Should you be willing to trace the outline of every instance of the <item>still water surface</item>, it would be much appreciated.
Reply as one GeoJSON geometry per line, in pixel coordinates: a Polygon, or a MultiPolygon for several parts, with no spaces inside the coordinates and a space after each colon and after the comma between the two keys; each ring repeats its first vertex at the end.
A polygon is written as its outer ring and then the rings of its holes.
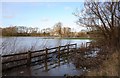
{"type": "MultiPolygon", "coordinates": [[[[5,38],[0,38],[0,40],[2,44],[1,43],[1,47],[0,49],[2,50],[1,54],[2,52],[2,55],[10,54],[14,53],[25,52],[29,50],[38,50],[43,49],[47,47],[47,48],[54,47],[62,45],[70,44],[75,43],[77,43],[77,47],[80,47],[81,44],[87,42],[91,41],[87,39],[82,40],[80,39],[64,39],[54,38],[50,39],[41,37],[3,37],[5,38]]],[[[50,71],[44,72],[43,70],[39,69],[40,67],[40,65],[36,65],[31,67],[25,68],[19,68],[15,70],[11,70],[7,72],[4,73],[4,75],[11,76],[64,76],[65,74],[72,75],[80,75],[84,73],[83,69],[76,69],[74,65],[71,63],[67,64],[69,63],[62,65],[58,66],[55,68],[48,70],[50,71]]]]}
{"type": "Polygon", "coordinates": [[[73,43],[77,43],[78,48],[82,43],[88,42],[91,40],[87,39],[82,39],[84,40],[80,39],[66,39],[52,38],[48,38],[50,39],[43,37],[3,37],[1,38],[0,39],[1,44],[0,48],[1,52],[2,55],[11,54],[13,53],[14,55],[14,53],[25,52],[29,50],[38,50],[43,49],[47,47],[47,48],[54,47],[61,45],[71,44],[73,43]]]}

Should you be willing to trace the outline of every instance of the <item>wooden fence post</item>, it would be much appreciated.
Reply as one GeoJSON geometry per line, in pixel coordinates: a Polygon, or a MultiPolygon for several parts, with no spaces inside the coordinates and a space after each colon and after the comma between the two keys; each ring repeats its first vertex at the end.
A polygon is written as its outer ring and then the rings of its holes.
{"type": "Polygon", "coordinates": [[[67,51],[69,54],[69,43],[67,46],[67,51]]]}
{"type": "Polygon", "coordinates": [[[77,53],[77,44],[76,42],[74,52],[77,53]]]}
{"type": "Polygon", "coordinates": [[[69,64],[69,57],[68,59],[69,55],[69,43],[67,46],[67,61],[69,64]]]}
{"type": "Polygon", "coordinates": [[[88,42],[86,42],[86,47],[87,49],[88,42]]]}
{"type": "Polygon", "coordinates": [[[75,49],[77,49],[77,44],[75,44],[75,49]]]}
{"type": "Polygon", "coordinates": [[[32,52],[28,51],[27,60],[27,65],[30,66],[31,62],[31,53],[32,52]]]}
{"type": "Polygon", "coordinates": [[[60,67],[60,50],[61,46],[59,46],[58,49],[58,64],[60,67]]]}
{"type": "Polygon", "coordinates": [[[45,71],[49,70],[48,69],[47,62],[48,50],[46,47],[45,52],[45,71]]]}

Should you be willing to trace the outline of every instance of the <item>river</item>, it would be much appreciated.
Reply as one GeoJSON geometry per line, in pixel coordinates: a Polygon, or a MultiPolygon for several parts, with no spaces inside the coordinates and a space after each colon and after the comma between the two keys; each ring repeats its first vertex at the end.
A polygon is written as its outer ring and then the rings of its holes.
{"type": "Polygon", "coordinates": [[[53,38],[38,37],[3,37],[1,38],[0,39],[1,43],[0,48],[1,51],[0,52],[2,55],[12,54],[21,52],[25,52],[29,50],[38,50],[43,49],[47,47],[47,48],[54,47],[62,45],[70,44],[75,43],[77,43],[77,45],[79,48],[81,44],[87,42],[91,41],[88,39],[67,39],[53,38]]]}

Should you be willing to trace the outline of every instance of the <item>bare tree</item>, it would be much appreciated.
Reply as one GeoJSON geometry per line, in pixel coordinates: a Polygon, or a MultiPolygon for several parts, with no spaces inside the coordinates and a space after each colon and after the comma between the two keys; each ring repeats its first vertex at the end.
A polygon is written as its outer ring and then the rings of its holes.
{"type": "Polygon", "coordinates": [[[73,14],[78,17],[79,21],[78,19],[77,24],[87,27],[90,31],[94,31],[93,33],[94,35],[98,35],[97,38],[98,36],[101,41],[103,40],[101,39],[105,39],[103,41],[108,44],[117,48],[118,50],[120,47],[120,36],[119,38],[120,30],[120,22],[119,24],[120,18],[120,2],[112,2],[113,1],[111,0],[111,2],[99,2],[88,1],[86,0],[86,2],[84,4],[85,7],[84,8],[82,11],[82,12],[77,11],[77,12],[73,14]]]}
{"type": "Polygon", "coordinates": [[[53,30],[54,30],[54,34],[57,36],[60,36],[61,38],[62,34],[62,29],[61,31],[62,27],[62,23],[60,22],[59,22],[55,24],[53,30]]]}
{"type": "Polygon", "coordinates": [[[71,35],[71,28],[69,27],[63,27],[62,30],[62,35],[65,37],[70,37],[71,35]]]}

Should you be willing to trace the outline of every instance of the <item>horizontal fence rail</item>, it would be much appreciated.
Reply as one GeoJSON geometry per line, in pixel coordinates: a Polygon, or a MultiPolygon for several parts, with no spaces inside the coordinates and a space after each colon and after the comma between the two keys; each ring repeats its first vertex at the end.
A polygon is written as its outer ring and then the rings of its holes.
{"type": "Polygon", "coordinates": [[[70,54],[76,50],[77,46],[77,44],[69,44],[67,45],[61,46],[50,48],[46,48],[42,50],[32,51],[30,51],[22,53],[13,54],[7,55],[3,55],[2,58],[2,70],[4,71],[9,69],[16,68],[22,66],[26,66],[24,65],[28,66],[35,65],[39,65],[37,64],[42,65],[42,64],[45,65],[41,68],[45,68],[43,69],[48,70],[48,65],[52,65],[54,64],[49,62],[54,62],[58,64],[59,66],[60,64],[60,62],[64,60],[62,59],[64,59],[70,55],[68,54],[70,54]]]}

